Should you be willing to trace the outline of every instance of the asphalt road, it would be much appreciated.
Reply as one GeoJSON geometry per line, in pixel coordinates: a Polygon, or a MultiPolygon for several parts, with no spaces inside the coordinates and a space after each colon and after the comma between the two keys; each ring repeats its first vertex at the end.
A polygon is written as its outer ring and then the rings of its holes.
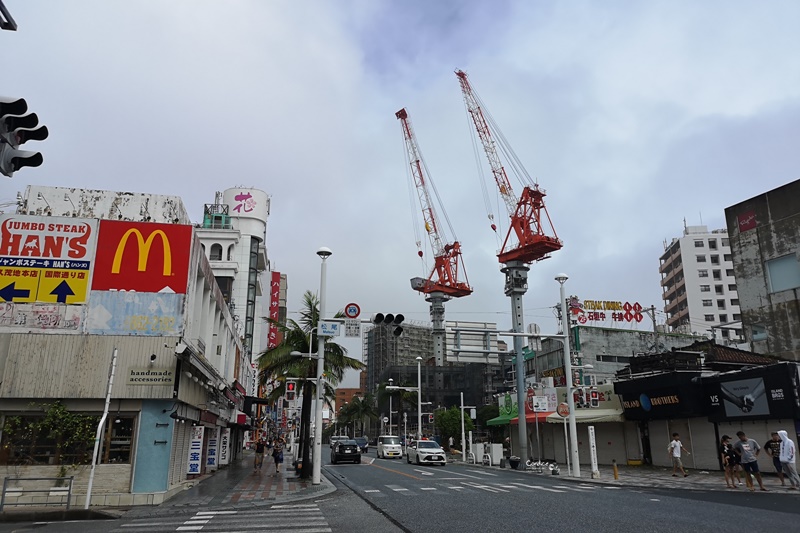
{"type": "Polygon", "coordinates": [[[569,480],[561,476],[537,475],[509,470],[490,470],[472,466],[449,464],[445,467],[408,465],[405,459],[376,459],[372,451],[361,465],[327,465],[324,472],[370,504],[375,511],[384,515],[403,531],[412,532],[458,531],[547,532],[551,531],[630,532],[678,532],[712,528],[728,531],[757,531],[775,527],[794,531],[800,518],[800,496],[795,494],[761,493],[729,493],[714,491],[639,489],[608,486],[569,480]]]}

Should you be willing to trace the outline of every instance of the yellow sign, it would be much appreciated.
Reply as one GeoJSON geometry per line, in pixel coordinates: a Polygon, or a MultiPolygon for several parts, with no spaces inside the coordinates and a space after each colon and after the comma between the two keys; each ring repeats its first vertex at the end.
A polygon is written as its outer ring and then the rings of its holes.
{"type": "Polygon", "coordinates": [[[2,280],[0,290],[0,299],[10,302],[21,303],[41,302],[74,304],[85,302],[88,286],[89,270],[50,269],[42,268],[0,268],[0,276],[2,280]]]}

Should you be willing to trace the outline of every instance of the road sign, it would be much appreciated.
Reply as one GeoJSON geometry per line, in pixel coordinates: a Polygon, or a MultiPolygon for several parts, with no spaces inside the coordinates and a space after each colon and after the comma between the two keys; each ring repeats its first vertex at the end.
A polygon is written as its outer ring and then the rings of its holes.
{"type": "Polygon", "coordinates": [[[318,324],[318,329],[319,335],[329,337],[339,336],[341,333],[341,324],[338,322],[327,321],[321,320],[318,324]]]}
{"type": "Polygon", "coordinates": [[[389,422],[389,418],[387,417],[383,417],[383,421],[384,423],[388,423],[389,422]]]}
{"type": "Polygon", "coordinates": [[[361,324],[360,320],[353,318],[349,318],[344,320],[345,332],[345,337],[350,337],[361,338],[361,324]]]}
{"type": "Polygon", "coordinates": [[[539,396],[535,396],[533,400],[533,412],[546,412],[548,405],[548,400],[546,396],[541,395],[539,396]]]}
{"type": "Polygon", "coordinates": [[[345,307],[344,312],[346,317],[353,319],[357,318],[360,314],[360,307],[355,303],[348,303],[345,307]]]}
{"type": "Polygon", "coordinates": [[[564,402],[560,403],[557,409],[557,413],[562,417],[566,417],[570,415],[570,410],[568,404],[564,402]]]}

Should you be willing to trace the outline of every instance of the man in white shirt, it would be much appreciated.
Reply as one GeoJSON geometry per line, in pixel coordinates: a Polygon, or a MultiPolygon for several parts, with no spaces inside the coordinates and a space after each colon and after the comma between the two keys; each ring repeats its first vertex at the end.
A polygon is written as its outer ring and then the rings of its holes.
{"type": "Polygon", "coordinates": [[[681,452],[684,451],[687,455],[691,454],[682,446],[678,433],[672,433],[673,440],[669,443],[668,452],[672,458],[673,470],[672,477],[678,477],[677,471],[680,470],[684,477],[688,476],[682,465],[681,456],[681,452]]]}

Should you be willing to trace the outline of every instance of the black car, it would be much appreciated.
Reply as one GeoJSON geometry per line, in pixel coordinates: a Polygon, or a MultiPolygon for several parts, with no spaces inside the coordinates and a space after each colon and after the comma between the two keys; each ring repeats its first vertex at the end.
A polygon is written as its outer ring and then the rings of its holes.
{"type": "Polygon", "coordinates": [[[368,439],[365,437],[357,437],[354,439],[358,446],[359,446],[361,453],[368,453],[369,444],[368,443],[368,439]]]}
{"type": "Polygon", "coordinates": [[[356,463],[361,463],[361,450],[355,440],[349,439],[338,441],[331,450],[331,463],[336,464],[343,461],[348,461],[356,463]]]}

